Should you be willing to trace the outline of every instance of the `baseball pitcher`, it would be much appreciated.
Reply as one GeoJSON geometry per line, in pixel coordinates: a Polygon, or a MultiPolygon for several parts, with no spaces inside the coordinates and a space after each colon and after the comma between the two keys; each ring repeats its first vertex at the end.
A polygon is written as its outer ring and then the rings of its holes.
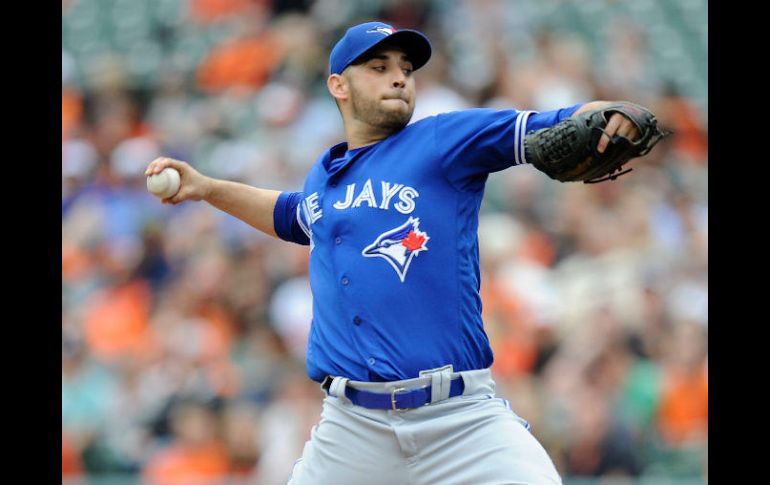
{"type": "Polygon", "coordinates": [[[185,162],[162,157],[149,163],[147,176],[172,166],[181,173],[181,189],[163,203],[203,200],[266,233],[310,248],[309,273],[313,296],[313,316],[306,357],[307,373],[326,393],[321,417],[293,470],[287,472],[289,485],[434,484],[557,484],[562,482],[549,456],[530,432],[528,423],[497,396],[489,369],[494,359],[482,321],[477,226],[484,189],[488,174],[528,162],[558,181],[598,182],[619,176],[626,161],[645,154],[664,136],[651,112],[633,103],[595,101],[546,112],[476,109],[440,114],[408,125],[415,106],[415,72],[429,61],[432,46],[426,36],[414,30],[400,30],[379,21],[352,26],[330,52],[327,86],[341,113],[347,140],[323,152],[307,175],[302,192],[277,192],[204,176],[185,162]]]}

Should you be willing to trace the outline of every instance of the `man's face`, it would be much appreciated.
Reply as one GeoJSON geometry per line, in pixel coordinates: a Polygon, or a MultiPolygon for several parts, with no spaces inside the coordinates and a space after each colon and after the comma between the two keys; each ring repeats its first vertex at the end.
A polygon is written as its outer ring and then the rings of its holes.
{"type": "Polygon", "coordinates": [[[396,131],[407,125],[413,113],[415,105],[415,83],[412,74],[412,65],[404,52],[395,47],[386,47],[377,51],[366,61],[349,67],[344,74],[349,83],[350,89],[351,113],[355,119],[380,128],[396,131]]]}

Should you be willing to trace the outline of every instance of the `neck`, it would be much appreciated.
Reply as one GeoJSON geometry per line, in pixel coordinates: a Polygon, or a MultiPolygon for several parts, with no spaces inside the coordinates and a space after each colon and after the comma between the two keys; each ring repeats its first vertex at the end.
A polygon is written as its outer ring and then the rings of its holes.
{"type": "Polygon", "coordinates": [[[349,150],[373,144],[382,140],[393,134],[393,130],[375,126],[356,120],[350,120],[344,124],[347,142],[349,150]]]}

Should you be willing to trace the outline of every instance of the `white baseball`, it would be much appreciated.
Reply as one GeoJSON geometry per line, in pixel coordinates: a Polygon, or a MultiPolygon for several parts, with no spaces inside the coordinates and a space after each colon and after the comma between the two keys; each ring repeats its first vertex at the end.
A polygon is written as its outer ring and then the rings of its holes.
{"type": "Polygon", "coordinates": [[[157,174],[153,174],[147,177],[147,185],[148,191],[160,198],[165,199],[174,195],[179,191],[181,181],[179,172],[175,169],[170,167],[167,167],[157,174]]]}

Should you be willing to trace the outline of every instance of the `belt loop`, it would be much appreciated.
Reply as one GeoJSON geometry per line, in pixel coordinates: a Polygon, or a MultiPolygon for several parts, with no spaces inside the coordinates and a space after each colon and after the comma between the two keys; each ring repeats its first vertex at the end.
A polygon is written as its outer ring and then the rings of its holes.
{"type": "Polygon", "coordinates": [[[345,402],[350,403],[350,401],[345,394],[345,387],[350,378],[342,377],[337,376],[333,379],[331,384],[329,388],[329,393],[345,402]]]}
{"type": "Polygon", "coordinates": [[[495,383],[491,375],[489,368],[476,370],[459,372],[464,382],[464,390],[463,395],[484,394],[488,393],[494,395],[495,391],[495,383]]]}
{"type": "Polygon", "coordinates": [[[437,372],[430,374],[432,380],[431,391],[431,403],[441,401],[446,399],[449,397],[451,386],[452,370],[451,365],[449,368],[445,368],[437,372]]]}

